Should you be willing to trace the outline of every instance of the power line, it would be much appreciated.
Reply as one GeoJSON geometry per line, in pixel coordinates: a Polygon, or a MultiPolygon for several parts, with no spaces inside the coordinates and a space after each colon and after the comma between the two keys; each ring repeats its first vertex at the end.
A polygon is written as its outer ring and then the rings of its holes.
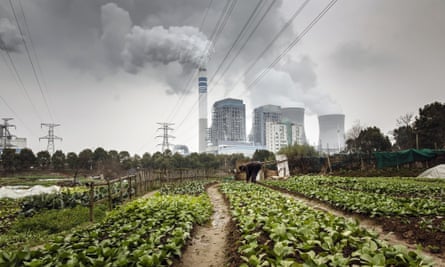
{"type": "MultiPolygon", "coordinates": [[[[310,1],[311,0],[305,0],[300,6],[294,13],[291,17],[269,43],[257,57],[249,66],[238,79],[235,84],[232,88],[232,90],[240,83],[243,77],[247,76],[247,75],[253,68],[257,63],[272,46],[277,40],[284,31],[291,25],[293,21],[301,12],[310,1]]],[[[229,92],[231,91],[230,89],[229,92]]]]}
{"type": "Polygon", "coordinates": [[[248,19],[244,25],[243,26],[241,30],[238,34],[228,51],[214,73],[210,79],[209,84],[212,83],[213,80],[219,72],[222,66],[226,61],[233,49],[246,31],[247,27],[250,23],[260,7],[264,1],[265,0],[259,0],[253,11],[251,13],[248,19]]]}
{"type": "Polygon", "coordinates": [[[6,53],[10,63],[12,67],[12,69],[16,76],[15,76],[19,83],[19,85],[24,91],[27,98],[34,110],[35,114],[39,119],[40,120],[42,120],[42,118],[30,96],[27,89],[26,88],[21,77],[13,60],[10,54],[6,49],[5,51],[6,53]]]}
{"type": "Polygon", "coordinates": [[[23,124],[30,134],[31,134],[35,136],[37,135],[29,128],[15,111],[7,102],[0,94],[0,99],[4,102],[5,106],[13,113],[13,115],[19,119],[19,121],[23,124]]]}
{"type": "Polygon", "coordinates": [[[336,3],[339,0],[331,0],[328,4],[306,27],[284,50],[279,56],[275,58],[273,62],[269,64],[267,68],[260,73],[247,87],[243,92],[248,90],[257,84],[275,65],[292,49],[295,45],[301,41],[301,40],[315,25],[336,3]]]}
{"type": "Polygon", "coordinates": [[[25,47],[27,57],[31,65],[33,72],[35,78],[39,89],[43,99],[49,115],[50,115],[51,120],[54,121],[54,120],[45,95],[43,91],[41,83],[39,78],[38,77],[36,69],[32,60],[28,46],[24,38],[24,35],[21,27],[13,4],[12,5],[12,0],[9,0],[10,5],[15,19],[21,36],[21,39],[25,47]]]}
{"type": "Polygon", "coordinates": [[[244,41],[240,48],[238,49],[237,53],[233,56],[231,61],[229,62],[218,80],[214,85],[212,88],[216,87],[220,82],[233,64],[250,39],[256,31],[266,16],[270,11],[273,5],[275,4],[276,0],[272,0],[265,12],[263,14],[261,18],[260,18],[255,26],[248,36],[244,41]]]}
{"type": "Polygon", "coordinates": [[[50,97],[50,96],[48,93],[48,88],[44,73],[40,64],[39,58],[32,40],[32,36],[30,31],[29,28],[27,20],[23,7],[21,3],[21,0],[18,0],[19,5],[22,14],[25,27],[26,30],[28,35],[31,48],[34,54],[35,59],[37,64],[37,67],[41,75],[44,87],[43,85],[43,87],[45,90],[48,97],[49,104],[51,104],[50,97]]]}

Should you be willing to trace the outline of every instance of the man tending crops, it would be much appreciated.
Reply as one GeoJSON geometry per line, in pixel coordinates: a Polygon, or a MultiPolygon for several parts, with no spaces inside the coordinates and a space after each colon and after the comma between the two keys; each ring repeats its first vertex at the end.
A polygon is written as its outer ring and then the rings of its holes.
{"type": "Polygon", "coordinates": [[[257,161],[255,162],[250,162],[244,165],[239,166],[240,173],[241,172],[245,172],[246,174],[246,182],[250,182],[249,181],[254,183],[256,182],[256,178],[258,173],[262,168],[263,163],[257,161]]]}

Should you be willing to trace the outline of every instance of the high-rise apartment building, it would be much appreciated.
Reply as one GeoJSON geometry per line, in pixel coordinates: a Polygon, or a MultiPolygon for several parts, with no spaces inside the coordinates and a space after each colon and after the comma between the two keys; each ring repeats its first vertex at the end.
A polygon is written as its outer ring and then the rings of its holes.
{"type": "Polygon", "coordinates": [[[244,142],[246,139],[246,120],[245,105],[242,100],[227,98],[214,103],[212,113],[212,123],[210,137],[211,141],[213,145],[217,145],[224,141],[240,141],[244,142]]]}
{"type": "Polygon", "coordinates": [[[303,126],[288,122],[266,122],[266,148],[270,151],[276,153],[282,148],[288,146],[295,144],[303,144],[303,126]]]}

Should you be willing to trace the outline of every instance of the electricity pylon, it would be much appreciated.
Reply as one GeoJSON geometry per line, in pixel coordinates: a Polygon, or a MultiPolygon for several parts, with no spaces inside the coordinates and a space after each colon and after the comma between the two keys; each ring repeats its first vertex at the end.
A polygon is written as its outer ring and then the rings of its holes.
{"type": "Polygon", "coordinates": [[[14,127],[15,129],[15,125],[9,124],[8,123],[9,120],[13,120],[13,118],[2,118],[2,119],[4,122],[4,124],[0,124],[0,138],[2,142],[1,146],[2,146],[3,149],[5,149],[13,147],[15,145],[12,145],[10,141],[11,141],[12,137],[16,137],[13,135],[12,136],[8,128],[14,127]]]}
{"type": "Polygon", "coordinates": [[[161,146],[162,146],[162,152],[165,152],[166,149],[170,149],[169,148],[171,144],[169,142],[169,138],[176,138],[173,136],[168,134],[169,129],[170,130],[172,130],[174,129],[168,126],[174,125],[174,123],[160,122],[156,123],[162,126],[157,129],[163,131],[163,135],[159,135],[155,137],[158,138],[163,138],[162,144],[157,144],[161,146]]]}
{"type": "Polygon", "coordinates": [[[41,123],[41,128],[44,126],[48,127],[48,135],[39,138],[39,142],[42,139],[48,139],[47,151],[52,154],[54,154],[55,148],[54,144],[54,140],[63,140],[62,138],[54,135],[54,127],[60,126],[60,124],[48,123],[41,123]]]}

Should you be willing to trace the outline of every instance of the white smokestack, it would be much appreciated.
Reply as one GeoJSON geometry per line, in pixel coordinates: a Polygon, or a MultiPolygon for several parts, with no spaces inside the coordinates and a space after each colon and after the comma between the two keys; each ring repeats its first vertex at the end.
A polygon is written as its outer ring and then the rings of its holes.
{"type": "Polygon", "coordinates": [[[207,121],[207,82],[206,69],[201,67],[199,70],[199,76],[198,80],[199,90],[199,153],[202,153],[206,151],[207,143],[207,126],[208,128],[207,121]]]}

